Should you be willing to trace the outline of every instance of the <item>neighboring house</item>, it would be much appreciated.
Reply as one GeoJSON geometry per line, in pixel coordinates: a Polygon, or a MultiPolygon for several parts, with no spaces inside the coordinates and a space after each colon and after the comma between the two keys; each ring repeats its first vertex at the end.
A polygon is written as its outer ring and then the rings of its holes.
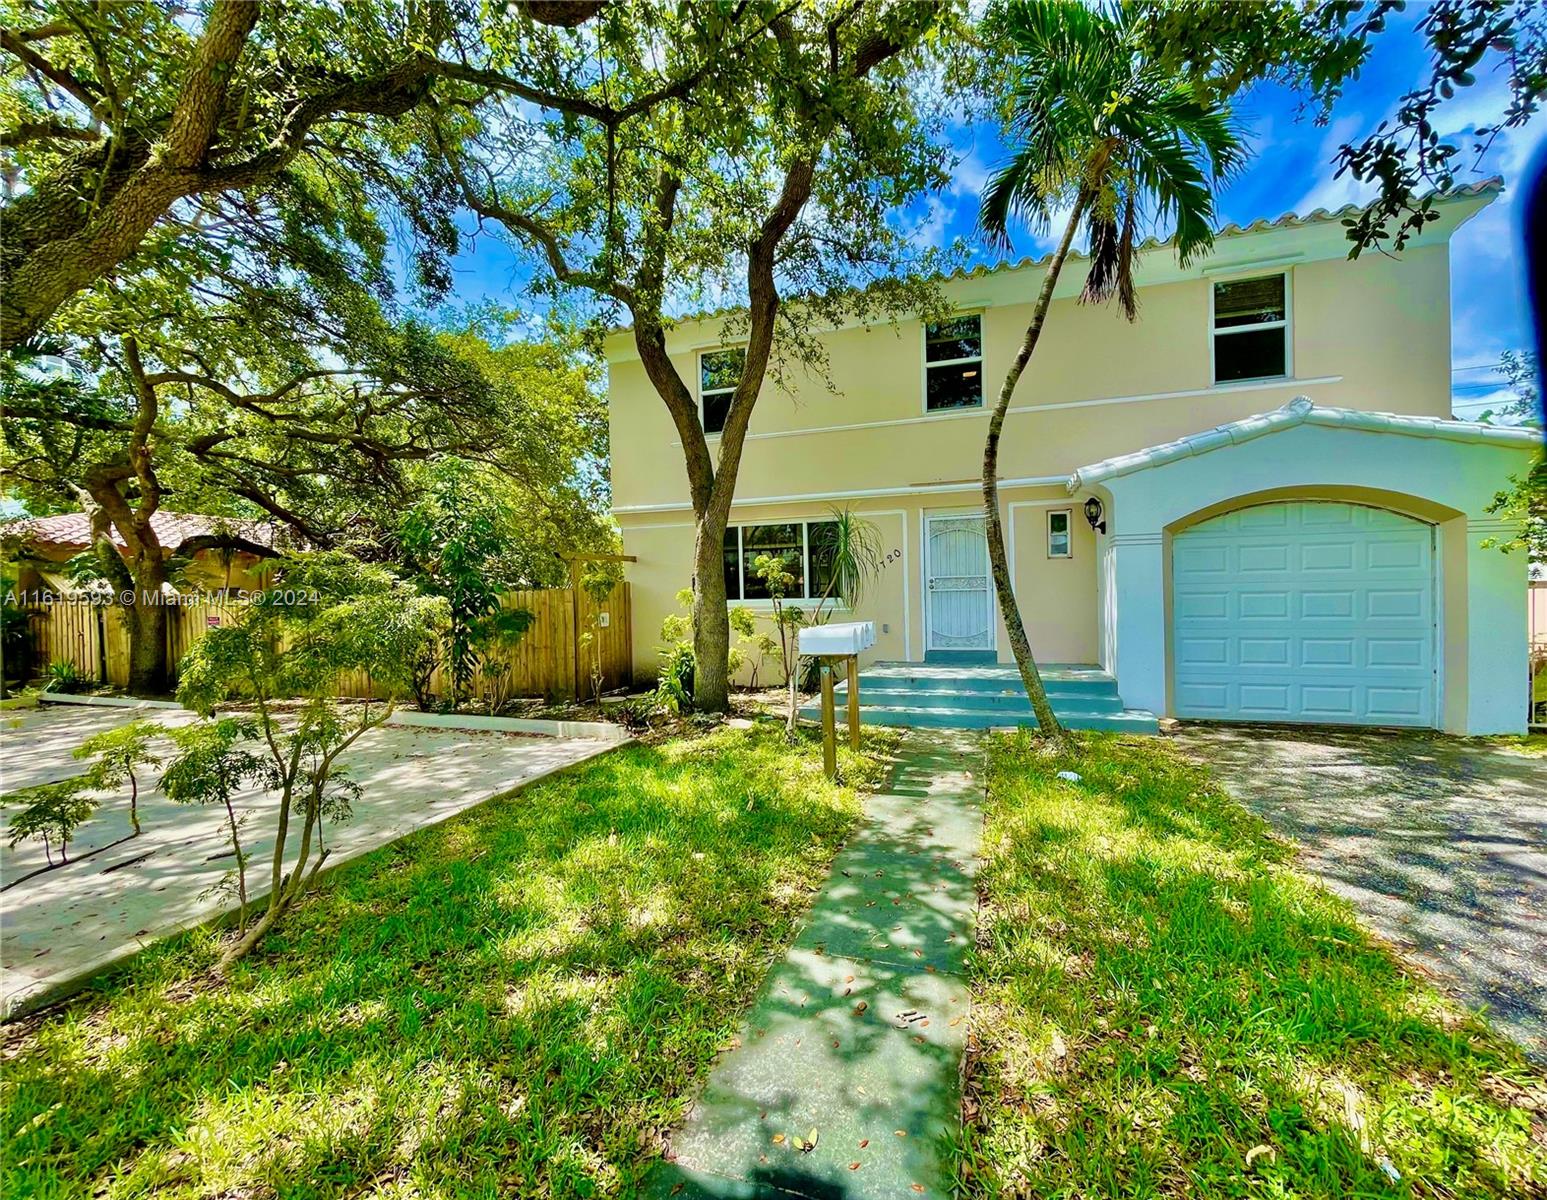
{"type": "MultiPolygon", "coordinates": [[[[175,582],[181,590],[220,591],[226,589],[253,589],[261,586],[261,568],[268,552],[276,549],[283,538],[272,522],[157,511],[150,520],[167,559],[182,556],[188,558],[175,582]],[[208,542],[219,539],[228,544],[213,546],[208,542]]],[[[91,548],[91,521],[86,513],[68,513],[7,522],[0,526],[0,535],[22,573],[17,585],[23,590],[46,589],[62,592],[76,588],[64,570],[66,562],[91,548]]],[[[125,550],[122,538],[114,531],[111,538],[121,553],[125,550]]]]}
{"type": "MultiPolygon", "coordinates": [[[[1449,238],[1499,192],[1497,180],[1442,198],[1433,221],[1398,257],[1372,252],[1350,262],[1339,211],[1224,228],[1210,257],[1181,269],[1168,245],[1146,245],[1137,267],[1141,319],[1128,325],[1113,307],[1077,304],[1085,270],[1078,258],[1065,269],[1041,344],[1013,400],[1000,449],[1001,493],[1015,587],[1033,648],[1044,663],[1098,664],[1114,675],[1123,705],[1181,717],[1427,726],[1476,735],[1524,728],[1526,559],[1480,546],[1498,527],[1487,505],[1536,450],[1532,433],[1451,420],[1449,238]]],[[[882,534],[887,563],[855,616],[877,622],[878,643],[867,661],[1011,662],[989,579],[978,478],[989,403],[1022,336],[1042,275],[1038,262],[953,275],[944,286],[957,315],[942,324],[855,325],[826,332],[827,377],[802,379],[793,393],[766,386],[751,421],[726,548],[730,603],[767,609],[749,563],[767,548],[795,551],[807,593],[822,585],[812,529],[835,504],[865,515],[882,534]]],[[[693,526],[679,442],[667,411],[649,384],[626,331],[608,339],[614,510],[632,566],[636,661],[651,661],[656,629],[692,576],[693,526]]],[[[678,371],[697,383],[707,431],[721,422],[740,358],[720,315],[682,321],[667,338],[678,371]]]]}

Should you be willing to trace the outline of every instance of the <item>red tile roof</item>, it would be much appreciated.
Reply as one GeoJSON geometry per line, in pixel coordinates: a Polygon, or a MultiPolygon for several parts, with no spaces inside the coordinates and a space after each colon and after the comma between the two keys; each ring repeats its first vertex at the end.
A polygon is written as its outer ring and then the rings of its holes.
{"type": "MultiPolygon", "coordinates": [[[[281,536],[273,522],[158,511],[151,518],[152,528],[165,549],[173,552],[189,538],[228,532],[257,545],[273,547],[281,536]]],[[[35,544],[86,549],[90,544],[90,517],[84,513],[67,513],[52,516],[29,518],[0,526],[0,531],[11,536],[20,536],[35,544]]],[[[115,546],[124,546],[123,539],[113,530],[112,536],[115,546]]]]}

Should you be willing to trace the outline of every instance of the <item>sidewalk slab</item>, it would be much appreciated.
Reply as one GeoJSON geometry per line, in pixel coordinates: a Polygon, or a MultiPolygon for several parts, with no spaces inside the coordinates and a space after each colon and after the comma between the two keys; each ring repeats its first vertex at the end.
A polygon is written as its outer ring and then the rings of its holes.
{"type": "Polygon", "coordinates": [[[981,829],[981,749],[974,738],[921,730],[904,742],[887,791],[867,800],[865,824],[836,860],[803,933],[764,983],[736,1045],[717,1062],[685,1126],[672,1137],[670,1158],[652,1170],[644,1192],[651,1197],[777,1200],[950,1195],[943,1164],[944,1141],[959,1129],[960,1069],[968,1025],[969,990],[961,974],[977,911],[973,879],[981,829]]]}

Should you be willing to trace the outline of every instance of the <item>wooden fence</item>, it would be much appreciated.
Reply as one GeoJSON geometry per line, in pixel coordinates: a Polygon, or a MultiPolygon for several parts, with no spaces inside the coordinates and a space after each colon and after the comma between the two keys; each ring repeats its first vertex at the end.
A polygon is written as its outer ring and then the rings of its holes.
{"type": "MultiPolygon", "coordinates": [[[[577,597],[569,588],[516,591],[505,594],[501,601],[507,609],[524,608],[533,614],[533,623],[514,648],[491,656],[506,672],[479,672],[472,689],[480,700],[501,689],[506,696],[589,697],[595,675],[600,677],[603,692],[632,685],[630,585],[621,581],[599,602],[582,587],[577,597]]],[[[58,603],[34,608],[31,627],[39,675],[54,661],[71,661],[82,677],[121,687],[128,681],[129,648],[126,624],[117,604],[97,606],[58,603]]],[[[234,620],[241,609],[236,604],[203,599],[169,608],[167,626],[168,659],[174,673],[183,656],[208,629],[234,620]]],[[[372,683],[364,672],[344,677],[339,694],[362,697],[372,693],[372,683]]],[[[441,669],[431,679],[431,691],[443,697],[449,690],[449,680],[441,669]]]]}

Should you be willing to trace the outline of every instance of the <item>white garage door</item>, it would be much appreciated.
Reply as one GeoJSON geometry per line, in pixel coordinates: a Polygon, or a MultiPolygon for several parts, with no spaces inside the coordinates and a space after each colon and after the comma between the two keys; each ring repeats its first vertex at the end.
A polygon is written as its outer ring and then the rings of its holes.
{"type": "Polygon", "coordinates": [[[1179,716],[1250,720],[1429,726],[1435,723],[1435,619],[1432,527],[1385,510],[1338,503],[1291,502],[1245,508],[1202,523],[1175,536],[1172,549],[1174,705],[1179,716]]]}

